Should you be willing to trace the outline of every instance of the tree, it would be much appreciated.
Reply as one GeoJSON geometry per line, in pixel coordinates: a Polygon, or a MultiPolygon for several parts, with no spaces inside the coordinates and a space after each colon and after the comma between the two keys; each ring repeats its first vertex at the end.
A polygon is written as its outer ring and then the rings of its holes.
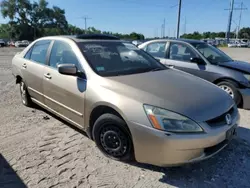
{"type": "Polygon", "coordinates": [[[133,32],[129,34],[113,33],[108,31],[102,31],[97,29],[93,27],[89,27],[87,31],[72,25],[68,24],[65,15],[65,11],[59,7],[55,6],[51,8],[48,7],[49,3],[45,0],[32,1],[28,0],[3,0],[0,4],[1,13],[4,18],[9,18],[9,23],[4,26],[0,26],[0,36],[4,36],[2,38],[8,37],[9,38],[19,40],[33,40],[39,37],[51,35],[62,35],[67,34],[76,35],[86,33],[101,33],[113,35],[123,39],[131,39],[135,40],[140,39],[144,39],[144,35],[139,33],[133,32]]]}
{"type": "Polygon", "coordinates": [[[14,33],[14,38],[22,39],[26,39],[30,40],[46,35],[45,29],[47,32],[49,28],[57,34],[63,34],[67,33],[68,25],[65,15],[65,11],[59,7],[53,6],[52,8],[48,8],[48,2],[45,0],[39,0],[39,2],[34,2],[32,3],[28,0],[3,0],[0,5],[2,15],[5,19],[7,16],[10,20],[9,23],[14,33]]]}
{"type": "Polygon", "coordinates": [[[250,39],[250,27],[246,27],[242,28],[239,32],[239,38],[250,39]]]}

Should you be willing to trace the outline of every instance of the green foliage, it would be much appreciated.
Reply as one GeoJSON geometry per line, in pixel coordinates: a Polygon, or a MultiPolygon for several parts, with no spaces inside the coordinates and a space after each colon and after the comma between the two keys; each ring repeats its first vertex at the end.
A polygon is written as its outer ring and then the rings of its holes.
{"type": "Polygon", "coordinates": [[[68,24],[65,15],[65,11],[59,7],[55,6],[51,8],[48,7],[48,2],[45,0],[39,0],[38,2],[27,0],[3,0],[0,4],[1,13],[4,18],[9,18],[9,23],[0,25],[0,38],[7,38],[17,40],[33,40],[40,37],[44,36],[61,35],[73,35],[87,33],[98,33],[109,34],[117,36],[124,39],[134,39],[132,40],[140,39],[144,39],[144,35],[137,33],[133,32],[130,34],[125,34],[115,33],[103,31],[98,30],[93,27],[89,27],[86,31],[82,29],[72,25],[68,24]]]}
{"type": "Polygon", "coordinates": [[[242,28],[239,32],[239,38],[248,39],[250,39],[250,27],[244,28],[246,27],[242,28]]]}
{"type": "MultiPolygon", "coordinates": [[[[209,39],[221,38],[225,38],[226,34],[225,32],[206,32],[200,33],[196,31],[196,32],[187,34],[183,34],[181,37],[181,38],[194,39],[198,39],[196,40],[211,38],[209,39]]],[[[234,38],[235,37],[235,33],[230,32],[232,33],[230,33],[230,38],[234,38]]]]}

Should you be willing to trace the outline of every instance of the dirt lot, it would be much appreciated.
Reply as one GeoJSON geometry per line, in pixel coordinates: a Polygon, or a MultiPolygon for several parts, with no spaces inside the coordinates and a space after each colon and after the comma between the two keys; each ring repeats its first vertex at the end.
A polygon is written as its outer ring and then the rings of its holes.
{"type": "MultiPolygon", "coordinates": [[[[17,50],[3,47],[0,51],[0,118],[1,122],[0,129],[0,187],[8,188],[23,187],[65,187],[69,188],[78,187],[135,187],[135,188],[156,187],[250,187],[250,111],[239,110],[242,118],[238,136],[228,147],[215,157],[200,163],[176,168],[160,168],[147,165],[133,164],[125,164],[111,160],[103,156],[96,147],[94,143],[83,134],[50,115],[42,110],[27,108],[22,105],[20,99],[18,86],[15,85],[15,81],[11,73],[11,59],[17,50]]],[[[227,52],[237,59],[250,60],[250,49],[228,49],[227,52]]]]}

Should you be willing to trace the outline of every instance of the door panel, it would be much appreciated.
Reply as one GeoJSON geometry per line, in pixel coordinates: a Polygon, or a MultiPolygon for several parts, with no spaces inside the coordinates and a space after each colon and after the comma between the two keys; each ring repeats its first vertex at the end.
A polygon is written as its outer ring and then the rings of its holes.
{"type": "Polygon", "coordinates": [[[47,53],[51,40],[43,40],[36,42],[27,53],[24,57],[22,63],[22,73],[24,81],[28,88],[29,94],[34,98],[43,103],[44,103],[43,90],[43,81],[44,67],[47,61],[47,53]]]}
{"type": "Polygon", "coordinates": [[[30,96],[38,100],[43,103],[44,103],[43,92],[43,77],[44,65],[33,62],[29,60],[25,60],[23,61],[26,66],[26,68],[22,70],[25,83],[27,85],[30,96]]]}
{"type": "Polygon", "coordinates": [[[64,75],[60,74],[57,70],[49,67],[46,67],[44,71],[45,72],[44,77],[43,88],[44,86],[45,103],[47,106],[73,121],[82,126],[84,125],[83,117],[84,109],[84,98],[86,87],[86,80],[73,76],[64,75]],[[49,78],[45,76],[49,74],[49,78]]]}
{"type": "Polygon", "coordinates": [[[193,63],[186,62],[180,61],[178,61],[168,59],[162,60],[163,64],[167,65],[166,66],[175,68],[182,71],[186,72],[204,79],[210,81],[212,76],[217,73],[214,73],[209,71],[209,66],[211,65],[204,65],[193,63]]]}
{"type": "Polygon", "coordinates": [[[200,58],[199,54],[193,49],[190,46],[183,43],[175,42],[171,42],[169,48],[168,52],[169,50],[168,58],[161,61],[164,64],[169,67],[175,68],[180,70],[191,74],[197,76],[206,80],[211,81],[211,77],[215,77],[214,76],[215,73],[208,71],[212,69],[208,68],[212,65],[204,64],[198,64],[194,62],[191,62],[190,58],[200,58]]]}
{"type": "Polygon", "coordinates": [[[44,70],[43,85],[44,90],[45,104],[50,108],[54,110],[64,116],[68,118],[80,126],[84,126],[84,119],[83,115],[84,111],[84,102],[86,86],[86,80],[75,76],[64,75],[59,73],[57,66],[61,64],[75,64],[78,70],[82,70],[78,60],[70,45],[65,42],[61,41],[55,40],[51,49],[49,61],[48,66],[46,66],[44,70]]]}

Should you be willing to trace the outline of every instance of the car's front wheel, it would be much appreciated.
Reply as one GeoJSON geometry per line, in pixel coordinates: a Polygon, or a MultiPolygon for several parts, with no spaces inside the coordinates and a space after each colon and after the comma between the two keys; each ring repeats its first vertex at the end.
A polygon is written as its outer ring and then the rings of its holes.
{"type": "Polygon", "coordinates": [[[20,83],[20,91],[22,103],[26,106],[31,107],[32,105],[33,104],[29,94],[26,86],[24,82],[22,80],[20,83]]]}
{"type": "Polygon", "coordinates": [[[133,146],[131,136],[124,120],[117,116],[113,114],[103,114],[98,118],[94,124],[92,132],[92,134],[98,148],[107,156],[113,159],[121,161],[126,162],[133,160],[133,146]]]}
{"type": "Polygon", "coordinates": [[[242,100],[241,96],[237,88],[238,86],[239,85],[235,82],[231,81],[221,81],[223,82],[219,82],[217,85],[231,96],[234,100],[237,105],[241,104],[241,100],[242,100]]]}

